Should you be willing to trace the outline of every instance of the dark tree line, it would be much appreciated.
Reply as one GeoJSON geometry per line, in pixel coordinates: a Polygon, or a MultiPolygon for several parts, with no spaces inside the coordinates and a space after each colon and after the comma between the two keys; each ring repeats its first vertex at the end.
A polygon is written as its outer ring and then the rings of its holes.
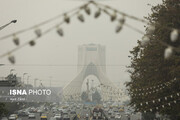
{"type": "MultiPolygon", "coordinates": [[[[146,46],[142,46],[141,42],[139,40],[137,46],[133,48],[130,52],[132,55],[131,60],[131,64],[129,67],[129,72],[131,76],[131,81],[126,84],[129,89],[131,100],[131,105],[135,107],[136,111],[140,111],[142,112],[146,111],[152,114],[158,112],[161,114],[166,114],[170,116],[174,120],[178,120],[180,115],[180,97],[176,93],[180,92],[180,52],[174,51],[173,55],[168,59],[164,59],[164,52],[167,47],[158,41],[161,41],[179,49],[180,49],[180,34],[176,42],[171,42],[170,38],[170,34],[173,28],[180,29],[180,0],[163,0],[163,3],[156,6],[152,7],[152,14],[145,18],[149,21],[149,22],[155,26],[154,32],[147,36],[150,38],[150,42],[146,46]],[[169,82],[174,79],[177,80],[168,85],[169,86],[164,85],[164,88],[154,92],[153,90],[157,90],[157,87],[153,88],[153,86],[157,86],[169,82]],[[173,96],[158,101],[159,98],[163,98],[173,94],[173,96]],[[152,89],[143,90],[143,88],[152,88],[152,89]],[[148,100],[148,103],[143,103],[148,100]],[[138,94],[141,94],[139,97],[138,94]]],[[[146,27],[146,34],[148,31],[148,27],[146,27]]]]}

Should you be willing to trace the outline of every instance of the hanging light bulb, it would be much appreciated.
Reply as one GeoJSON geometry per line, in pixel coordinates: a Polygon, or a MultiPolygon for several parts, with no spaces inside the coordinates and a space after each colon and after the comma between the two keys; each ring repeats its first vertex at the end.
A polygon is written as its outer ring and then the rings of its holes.
{"type": "Polygon", "coordinates": [[[176,42],[178,38],[179,34],[177,29],[174,29],[170,34],[170,38],[172,42],[176,42]]]}
{"type": "Polygon", "coordinates": [[[64,34],[63,29],[59,28],[58,27],[57,32],[60,36],[64,36],[64,34]]]}
{"type": "Polygon", "coordinates": [[[42,33],[40,29],[36,29],[35,32],[35,34],[38,36],[36,37],[41,37],[42,33]]]}
{"type": "Polygon", "coordinates": [[[155,103],[155,100],[153,100],[153,103],[155,103]]]}
{"type": "Polygon", "coordinates": [[[70,22],[70,18],[66,15],[68,14],[64,14],[64,20],[68,25],[70,22]]]}
{"type": "Polygon", "coordinates": [[[85,12],[89,15],[91,14],[91,11],[89,7],[87,6],[84,7],[85,12]]]}
{"type": "Polygon", "coordinates": [[[149,110],[152,112],[152,109],[149,110]]]}
{"type": "Polygon", "coordinates": [[[176,103],[176,100],[174,100],[174,103],[176,103]]]}
{"type": "Polygon", "coordinates": [[[150,38],[146,35],[145,34],[142,38],[141,44],[143,47],[147,46],[148,42],[149,44],[150,38]]]}
{"type": "Polygon", "coordinates": [[[158,107],[155,108],[158,110],[158,107]]]}
{"type": "Polygon", "coordinates": [[[164,56],[165,59],[169,59],[173,54],[173,50],[172,47],[169,46],[169,47],[165,49],[164,56]]]}
{"type": "Polygon", "coordinates": [[[117,14],[115,10],[114,12],[111,16],[111,20],[112,22],[116,20],[117,16],[117,14]]]}
{"type": "Polygon", "coordinates": [[[99,7],[98,11],[95,12],[94,17],[97,18],[101,15],[101,9],[99,7]]]}
{"type": "Polygon", "coordinates": [[[19,43],[19,38],[14,35],[13,41],[15,45],[19,45],[20,41],[19,43]]]}
{"type": "Polygon", "coordinates": [[[172,104],[168,103],[169,106],[172,104]]]}
{"type": "Polygon", "coordinates": [[[164,105],[161,106],[164,108],[164,105]]]}
{"type": "Polygon", "coordinates": [[[15,64],[15,57],[11,55],[8,57],[8,60],[11,62],[9,63],[15,64]]]}
{"type": "Polygon", "coordinates": [[[35,41],[33,40],[32,40],[29,42],[30,46],[34,46],[35,45],[35,41]]]}
{"type": "Polygon", "coordinates": [[[147,28],[146,34],[147,33],[149,35],[153,34],[154,30],[155,30],[155,26],[153,25],[149,25],[147,28]]]}
{"type": "Polygon", "coordinates": [[[124,24],[125,22],[125,17],[123,15],[123,17],[119,19],[119,22],[120,24],[124,24]]]}
{"type": "Polygon", "coordinates": [[[121,31],[123,26],[121,25],[123,24],[119,24],[116,28],[115,32],[118,33],[121,31]]]}
{"type": "Polygon", "coordinates": [[[81,14],[80,14],[77,16],[80,21],[82,22],[86,21],[84,19],[84,16],[81,14]]]}

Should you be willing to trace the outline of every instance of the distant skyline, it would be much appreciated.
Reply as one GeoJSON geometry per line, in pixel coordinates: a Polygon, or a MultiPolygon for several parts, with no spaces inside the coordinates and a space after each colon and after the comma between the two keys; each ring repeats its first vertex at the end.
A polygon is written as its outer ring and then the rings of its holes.
{"type": "MultiPolygon", "coordinates": [[[[64,37],[60,37],[55,30],[51,32],[45,36],[39,39],[34,47],[27,46],[18,51],[13,54],[16,59],[16,65],[11,65],[6,57],[0,59],[0,64],[5,64],[4,66],[0,66],[0,77],[5,76],[9,74],[10,69],[14,68],[17,75],[22,77],[24,73],[28,73],[29,76],[31,76],[29,82],[33,84],[35,78],[42,80],[42,83],[49,87],[49,80],[52,76],[52,86],[63,86],[73,79],[77,75],[77,71],[78,45],[93,43],[96,44],[100,44],[106,46],[106,54],[107,74],[109,78],[112,82],[117,83],[122,87],[123,83],[130,80],[127,70],[126,66],[130,65],[130,59],[127,57],[130,55],[129,51],[133,49],[133,47],[137,45],[137,40],[141,39],[142,35],[125,26],[120,33],[116,34],[115,31],[117,24],[116,22],[112,23],[110,22],[110,18],[103,14],[97,19],[94,19],[94,13],[96,9],[92,7],[91,15],[89,16],[82,12],[85,17],[85,23],[81,23],[74,17],[69,25],[63,25],[62,27],[64,31],[64,37]]],[[[1,15],[0,24],[3,25],[14,19],[18,19],[18,22],[0,31],[0,37],[16,31],[22,29],[32,26],[50,18],[56,16],[61,13],[68,11],[84,3],[83,1],[63,0],[55,0],[51,1],[47,0],[12,0],[0,0],[1,15]]],[[[116,0],[110,1],[97,1],[99,2],[113,7],[119,10],[134,16],[141,18],[148,15],[151,11],[151,6],[146,4],[156,5],[162,2],[162,0],[116,0]]],[[[11,36],[10,38],[0,41],[0,55],[16,47],[13,42],[11,36]]],[[[31,39],[34,34],[34,30],[29,32],[21,35],[16,35],[20,38],[20,42],[23,43],[31,39]]],[[[144,24],[127,18],[126,21],[129,24],[141,30],[144,31],[144,24]]],[[[42,28],[41,29],[50,27],[53,23],[42,28]]],[[[62,21],[63,17],[55,22],[62,21]]]]}

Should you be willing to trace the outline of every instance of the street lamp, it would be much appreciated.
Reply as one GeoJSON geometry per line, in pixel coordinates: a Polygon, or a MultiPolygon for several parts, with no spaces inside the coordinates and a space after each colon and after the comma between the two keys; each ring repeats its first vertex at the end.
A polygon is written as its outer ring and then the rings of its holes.
{"type": "Polygon", "coordinates": [[[0,27],[0,30],[4,29],[6,27],[12,23],[16,23],[18,21],[16,20],[12,20],[12,21],[0,27]]]}

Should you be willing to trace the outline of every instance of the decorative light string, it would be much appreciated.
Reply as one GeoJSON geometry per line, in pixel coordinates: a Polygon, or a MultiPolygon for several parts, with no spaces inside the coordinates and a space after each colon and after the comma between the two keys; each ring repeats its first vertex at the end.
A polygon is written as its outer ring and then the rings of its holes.
{"type": "Polygon", "coordinates": [[[169,98],[173,99],[175,97],[180,97],[180,92],[179,92],[166,96],[159,98],[147,101],[142,102],[138,104],[133,105],[136,106],[145,106],[150,104],[154,104],[162,102],[163,100],[168,101],[169,98]]]}
{"type": "MultiPolygon", "coordinates": [[[[98,10],[95,12],[94,17],[97,18],[101,15],[102,12],[105,13],[110,16],[110,20],[113,22],[114,21],[118,21],[118,24],[115,30],[116,33],[120,32],[122,29],[124,25],[128,27],[141,34],[143,34],[145,33],[132,26],[124,22],[126,17],[137,21],[149,24],[147,21],[131,15],[129,15],[125,13],[111,7],[110,6],[101,4],[93,1],[89,1],[89,2],[77,8],[71,10],[65,13],[59,15],[53,18],[47,20],[32,27],[27,28],[8,35],[1,37],[0,40],[3,40],[9,37],[13,36],[13,41],[16,46],[17,44],[17,47],[4,54],[0,55],[0,58],[2,58],[8,55],[9,55],[8,60],[13,64],[15,64],[16,61],[14,55],[13,57],[12,53],[28,45],[34,46],[36,43],[34,42],[54,29],[55,28],[57,29],[57,33],[61,36],[64,36],[64,32],[62,28],[58,27],[65,22],[68,24],[70,23],[70,18],[69,13],[71,13],[77,10],[80,11],[76,13],[78,21],[84,22],[85,20],[84,16],[79,12],[82,10],[84,10],[89,16],[91,13],[91,9],[90,11],[89,5],[92,4],[96,6],[98,10]],[[34,33],[36,34],[36,37],[25,43],[21,45],[20,46],[20,41],[17,35],[33,29],[35,29],[34,33]],[[48,29],[43,32],[42,32],[40,28],[41,26],[53,21],[58,18],[62,17],[63,16],[64,17],[64,21],[63,21],[59,24],[48,29]],[[117,17],[118,17],[117,14],[119,14],[122,16],[119,20],[117,17]],[[112,14],[108,12],[110,11],[107,10],[111,10],[112,14]]],[[[162,41],[157,40],[159,43],[167,47],[164,52],[164,57],[165,59],[169,59],[173,54],[173,50],[178,51],[180,52],[180,48],[177,48],[170,45],[162,41]]],[[[141,43],[144,47],[145,46],[150,42],[150,38],[148,36],[152,34],[153,33],[155,29],[154,25],[149,25],[148,30],[147,28],[146,34],[142,39],[141,43]]],[[[170,39],[172,42],[176,42],[178,40],[180,31],[179,29],[171,28],[165,28],[173,31],[170,34],[170,39]]]]}
{"type": "Polygon", "coordinates": [[[166,108],[172,106],[172,104],[177,104],[180,100],[179,98],[168,102],[155,107],[152,107],[144,109],[137,109],[137,111],[145,113],[150,112],[156,111],[160,110],[161,107],[161,110],[166,108]]]}

